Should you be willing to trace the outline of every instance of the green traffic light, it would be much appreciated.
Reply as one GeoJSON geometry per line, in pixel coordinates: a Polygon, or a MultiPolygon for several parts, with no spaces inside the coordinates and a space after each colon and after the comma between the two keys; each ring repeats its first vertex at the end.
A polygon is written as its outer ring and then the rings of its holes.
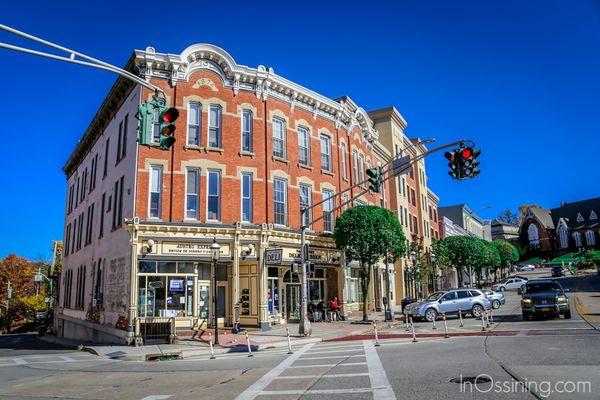
{"type": "Polygon", "coordinates": [[[368,176],[368,180],[370,184],[369,186],[369,190],[374,193],[379,193],[379,192],[381,188],[381,170],[378,166],[373,168],[367,169],[366,173],[368,176]]]}

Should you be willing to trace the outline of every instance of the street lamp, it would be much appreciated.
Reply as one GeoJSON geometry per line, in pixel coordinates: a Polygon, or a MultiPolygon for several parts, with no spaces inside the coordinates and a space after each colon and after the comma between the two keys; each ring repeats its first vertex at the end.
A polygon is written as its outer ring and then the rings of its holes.
{"type": "Polygon", "coordinates": [[[384,320],[387,321],[393,321],[393,316],[391,312],[390,303],[390,282],[389,259],[389,254],[386,246],[385,261],[385,265],[386,287],[386,294],[385,298],[386,300],[384,304],[384,315],[385,313],[384,320]]]}
{"type": "Polygon", "coordinates": [[[210,247],[211,258],[213,263],[213,271],[212,275],[213,281],[213,306],[214,328],[214,345],[218,345],[218,328],[217,305],[217,262],[219,261],[220,253],[220,246],[217,242],[215,236],[212,243],[210,247]]]}

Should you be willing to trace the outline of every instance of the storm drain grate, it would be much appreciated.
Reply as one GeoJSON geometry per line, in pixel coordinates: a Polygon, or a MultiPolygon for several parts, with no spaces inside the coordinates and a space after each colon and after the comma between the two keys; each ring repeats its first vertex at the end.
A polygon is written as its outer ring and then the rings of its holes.
{"type": "Polygon", "coordinates": [[[465,384],[465,383],[476,384],[474,385],[490,382],[491,380],[489,377],[485,376],[468,376],[464,377],[462,376],[457,378],[453,378],[449,380],[450,383],[465,384]]]}

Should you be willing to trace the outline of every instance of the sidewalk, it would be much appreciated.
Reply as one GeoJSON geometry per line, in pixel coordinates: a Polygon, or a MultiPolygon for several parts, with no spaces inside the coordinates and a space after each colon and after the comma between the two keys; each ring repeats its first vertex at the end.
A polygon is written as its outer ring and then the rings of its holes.
{"type": "Polygon", "coordinates": [[[597,276],[595,271],[586,271],[586,273],[577,276],[576,287],[576,292],[574,297],[576,310],[587,323],[600,330],[600,276],[597,276]]]}

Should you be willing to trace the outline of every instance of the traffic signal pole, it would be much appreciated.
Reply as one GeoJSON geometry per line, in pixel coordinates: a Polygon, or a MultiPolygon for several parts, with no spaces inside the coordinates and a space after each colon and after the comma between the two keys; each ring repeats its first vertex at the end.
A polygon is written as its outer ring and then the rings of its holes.
{"type": "Polygon", "coordinates": [[[68,53],[70,57],[65,57],[53,54],[43,52],[0,42],[0,48],[6,49],[47,58],[80,65],[112,72],[143,86],[155,92],[164,94],[163,90],[128,71],[84,54],[56,44],[18,30],[2,24],[0,24],[0,29],[13,34],[33,41],[52,48],[68,53]],[[74,58],[78,57],[88,61],[78,60],[74,58]]]}

